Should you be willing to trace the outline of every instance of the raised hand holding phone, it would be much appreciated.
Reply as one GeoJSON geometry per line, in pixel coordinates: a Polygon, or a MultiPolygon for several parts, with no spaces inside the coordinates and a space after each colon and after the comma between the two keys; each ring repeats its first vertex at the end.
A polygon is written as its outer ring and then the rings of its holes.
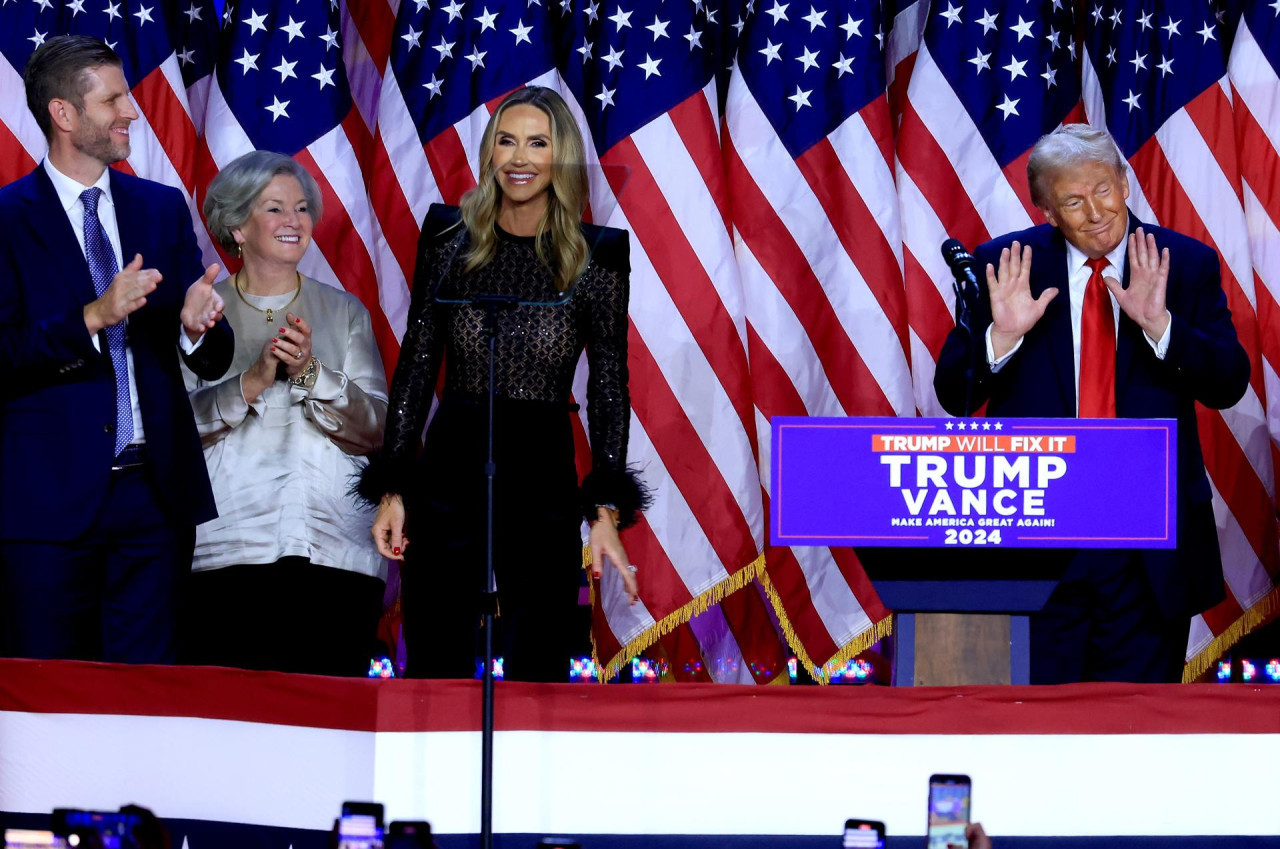
{"type": "Polygon", "coordinates": [[[927,849],[968,849],[967,831],[970,824],[971,782],[967,775],[949,774],[935,774],[930,777],[929,788],[927,842],[927,849]]]}

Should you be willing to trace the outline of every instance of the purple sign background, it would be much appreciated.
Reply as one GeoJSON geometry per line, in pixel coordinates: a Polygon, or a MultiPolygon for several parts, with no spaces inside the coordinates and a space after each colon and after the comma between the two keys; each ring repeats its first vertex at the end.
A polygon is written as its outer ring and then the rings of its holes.
{"type": "Polygon", "coordinates": [[[880,417],[836,418],[776,417],[772,423],[771,544],[782,546],[809,545],[931,547],[1172,548],[1176,545],[1176,421],[1172,419],[943,419],[880,417]]]}

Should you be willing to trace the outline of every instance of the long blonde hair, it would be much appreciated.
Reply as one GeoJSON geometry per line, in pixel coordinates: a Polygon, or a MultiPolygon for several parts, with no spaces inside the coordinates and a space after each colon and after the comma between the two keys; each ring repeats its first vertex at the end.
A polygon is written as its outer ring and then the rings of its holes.
{"type": "Polygon", "coordinates": [[[576,123],[560,95],[545,87],[531,86],[515,91],[503,100],[491,117],[481,141],[478,185],[463,197],[460,204],[461,216],[469,232],[470,248],[466,256],[465,270],[473,271],[492,261],[498,247],[494,226],[501,208],[502,194],[497,182],[492,160],[498,126],[506,110],[517,105],[531,105],[547,115],[550,123],[553,160],[547,206],[535,233],[535,248],[539,259],[553,271],[555,287],[559,292],[566,292],[589,262],[590,250],[580,228],[588,190],[584,145],[576,123]]]}

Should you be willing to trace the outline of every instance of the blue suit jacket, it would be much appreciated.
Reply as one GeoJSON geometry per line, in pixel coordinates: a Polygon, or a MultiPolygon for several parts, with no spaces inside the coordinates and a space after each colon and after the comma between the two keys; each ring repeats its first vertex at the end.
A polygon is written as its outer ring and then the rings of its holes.
{"type": "MultiPolygon", "coordinates": [[[[55,541],[74,539],[88,528],[105,499],[114,447],[115,391],[109,355],[94,348],[84,323],[82,308],[96,298],[88,266],[44,167],[0,189],[0,403],[0,539],[55,541]]],[[[128,333],[152,479],[171,524],[190,527],[217,515],[201,448],[179,365],[180,310],[186,290],[204,270],[185,200],[175,189],[112,171],[110,181],[125,264],[140,252],[145,266],[159,270],[164,277],[145,305],[129,317],[128,333]]],[[[222,320],[186,363],[200,376],[213,380],[227,371],[233,352],[232,329],[222,320]]]]}
{"type": "MultiPolygon", "coordinates": [[[[1121,312],[1117,338],[1116,383],[1117,416],[1137,418],[1175,418],[1178,423],[1178,548],[1172,551],[1146,550],[1142,554],[1157,603],[1167,616],[1194,615],[1225,597],[1220,557],[1195,412],[1195,401],[1216,409],[1233,405],[1245,394],[1250,371],[1249,359],[1238,341],[1221,284],[1218,254],[1202,243],[1172,231],[1140,223],[1130,211],[1130,233],[1139,225],[1155,236],[1157,247],[1170,249],[1171,265],[1165,301],[1173,321],[1166,359],[1158,360],[1138,325],[1121,312]]],[[[1074,360],[1065,239],[1057,228],[1046,224],[988,242],[974,251],[981,268],[998,263],[1001,250],[1015,240],[1033,248],[1030,290],[1036,298],[1049,287],[1060,291],[1018,350],[996,375],[986,364],[985,332],[991,321],[983,271],[979,271],[981,298],[971,318],[977,347],[972,407],[987,403],[987,415],[1018,417],[1075,417],[1076,411],[1074,360]]],[[[969,337],[957,327],[949,335],[940,354],[934,385],[943,407],[955,415],[964,413],[965,372],[971,353],[969,337]]],[[[1142,481],[1124,481],[1122,485],[1143,486],[1142,481]]],[[[1126,266],[1123,285],[1130,283],[1126,266]]]]}

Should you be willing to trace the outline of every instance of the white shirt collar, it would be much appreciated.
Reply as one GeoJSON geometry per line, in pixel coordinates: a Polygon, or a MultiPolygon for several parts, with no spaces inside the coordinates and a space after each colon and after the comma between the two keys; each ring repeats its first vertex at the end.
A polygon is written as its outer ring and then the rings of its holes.
{"type": "MultiPolygon", "coordinates": [[[[54,187],[65,212],[70,213],[73,206],[80,200],[80,196],[88,187],[59,171],[46,156],[42,163],[54,187]]],[[[104,200],[109,204],[113,205],[113,199],[111,194],[109,169],[104,169],[103,173],[92,186],[103,190],[103,197],[100,202],[104,200]]]]}

